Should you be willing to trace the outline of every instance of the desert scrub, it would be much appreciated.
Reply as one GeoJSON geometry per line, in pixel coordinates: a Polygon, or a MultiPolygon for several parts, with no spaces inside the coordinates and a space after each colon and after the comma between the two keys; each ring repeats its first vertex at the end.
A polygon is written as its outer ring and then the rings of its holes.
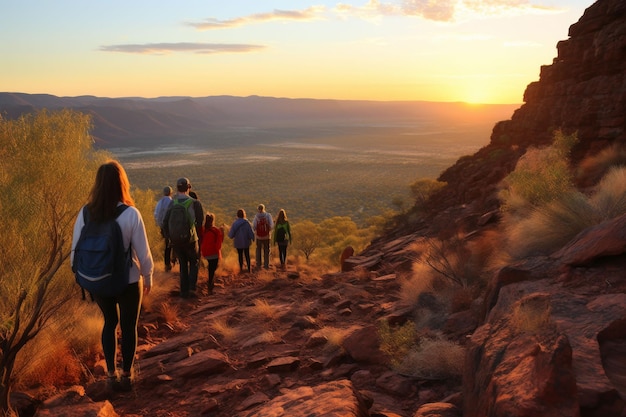
{"type": "Polygon", "coordinates": [[[424,379],[441,379],[458,378],[462,376],[465,352],[463,347],[440,336],[436,337],[422,338],[416,348],[410,350],[401,362],[396,366],[396,371],[401,374],[424,379]]]}
{"type": "Polygon", "coordinates": [[[550,318],[551,312],[550,299],[548,294],[531,294],[518,302],[514,307],[511,316],[511,324],[516,333],[526,333],[537,334],[549,328],[551,322],[550,318]]]}
{"type": "Polygon", "coordinates": [[[593,224],[593,210],[586,196],[581,193],[573,191],[563,195],[557,200],[531,211],[527,217],[520,219],[508,227],[507,236],[507,253],[514,259],[521,259],[529,256],[542,255],[547,255],[562,247],[581,231],[593,224]]]}
{"type": "Polygon", "coordinates": [[[574,190],[573,179],[573,174],[569,164],[569,155],[572,148],[577,141],[576,135],[565,135],[560,132],[555,132],[553,145],[543,148],[529,148],[519,160],[515,168],[503,181],[505,188],[501,191],[500,196],[504,210],[511,216],[524,216],[533,208],[545,205],[574,190]]]}
{"type": "Polygon", "coordinates": [[[519,259],[534,255],[548,255],[562,247],[579,233],[587,228],[626,213],[626,168],[612,168],[594,189],[590,196],[574,190],[563,194],[557,199],[549,203],[531,210],[527,216],[514,223],[509,223],[507,230],[507,251],[512,258],[519,259]]]}
{"type": "Polygon", "coordinates": [[[387,320],[382,320],[378,327],[378,332],[380,340],[380,349],[388,358],[392,367],[397,368],[402,362],[411,349],[415,347],[416,343],[416,337],[417,333],[413,322],[409,321],[400,326],[390,326],[387,320]]]}

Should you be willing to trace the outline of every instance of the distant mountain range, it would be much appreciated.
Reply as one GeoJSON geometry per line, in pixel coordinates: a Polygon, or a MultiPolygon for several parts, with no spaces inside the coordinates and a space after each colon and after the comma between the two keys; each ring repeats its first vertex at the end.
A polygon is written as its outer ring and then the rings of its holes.
{"type": "Polygon", "coordinates": [[[65,97],[44,94],[6,93],[0,93],[0,114],[6,118],[14,118],[43,109],[54,110],[68,108],[92,115],[94,126],[92,133],[98,145],[104,148],[124,146],[134,143],[176,137],[195,136],[211,130],[232,127],[285,127],[360,124],[370,124],[432,122],[439,124],[475,124],[494,123],[500,120],[509,119],[517,104],[489,105],[472,105],[457,102],[453,103],[417,101],[368,101],[346,100],[294,99],[252,96],[248,97],[220,96],[199,97],[119,98],[107,98],[91,96],[65,97]]]}

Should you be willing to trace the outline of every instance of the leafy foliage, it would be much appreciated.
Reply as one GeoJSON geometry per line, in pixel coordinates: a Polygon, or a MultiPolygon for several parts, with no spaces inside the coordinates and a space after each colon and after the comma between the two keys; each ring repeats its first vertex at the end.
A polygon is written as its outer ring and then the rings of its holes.
{"type": "Polygon", "coordinates": [[[504,181],[505,187],[501,194],[504,209],[511,215],[524,216],[534,208],[548,204],[574,189],[572,169],[570,169],[568,156],[573,146],[577,141],[576,135],[565,135],[561,132],[557,131],[552,145],[542,149],[532,148],[527,150],[526,154],[520,158],[514,171],[507,176],[504,181]]]}
{"type": "Polygon", "coordinates": [[[0,382],[0,412],[11,412],[9,399],[14,367],[19,353],[47,324],[53,316],[72,295],[73,283],[69,268],[61,269],[69,255],[73,224],[77,212],[86,199],[96,167],[107,157],[104,153],[93,152],[89,131],[91,124],[88,116],[67,110],[52,113],[47,111],[26,115],[11,121],[0,118],[0,150],[3,163],[0,169],[0,193],[4,196],[0,203],[0,217],[4,220],[5,234],[0,242],[3,260],[0,264],[0,369],[2,378],[0,382]]]}

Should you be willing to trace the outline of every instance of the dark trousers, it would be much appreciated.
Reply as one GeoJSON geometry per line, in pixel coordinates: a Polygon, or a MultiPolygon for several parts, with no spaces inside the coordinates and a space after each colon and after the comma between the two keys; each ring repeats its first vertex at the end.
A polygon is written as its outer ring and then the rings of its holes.
{"type": "Polygon", "coordinates": [[[122,356],[122,368],[125,373],[130,373],[134,362],[137,345],[137,326],[140,310],[143,287],[143,283],[133,283],[128,286],[123,293],[118,296],[112,297],[94,297],[103,314],[104,320],[104,326],[102,332],[102,345],[108,372],[113,373],[116,369],[117,335],[117,326],[119,322],[122,338],[121,348],[122,356]]]}
{"type": "Polygon", "coordinates": [[[287,253],[288,241],[284,241],[286,242],[280,242],[278,243],[278,247],[280,262],[281,265],[284,266],[286,262],[287,253]]]}
{"type": "Polygon", "coordinates": [[[219,263],[219,259],[217,258],[210,258],[212,259],[207,258],[208,266],[208,287],[210,291],[214,288],[214,281],[215,273],[217,269],[219,263]]]}
{"type": "Polygon", "coordinates": [[[161,234],[164,239],[164,260],[165,268],[167,269],[171,268],[171,256],[172,248],[169,239],[165,237],[163,229],[161,229],[161,234]]]}
{"type": "Polygon", "coordinates": [[[245,256],[246,264],[246,268],[249,273],[251,271],[250,262],[250,252],[249,247],[246,248],[237,248],[239,264],[240,268],[240,272],[244,272],[243,264],[244,258],[245,256]]]}
{"type": "Polygon", "coordinates": [[[190,291],[195,291],[198,277],[198,268],[199,260],[197,246],[197,242],[183,247],[175,247],[173,248],[178,258],[180,273],[180,293],[183,297],[188,296],[190,291]]]}

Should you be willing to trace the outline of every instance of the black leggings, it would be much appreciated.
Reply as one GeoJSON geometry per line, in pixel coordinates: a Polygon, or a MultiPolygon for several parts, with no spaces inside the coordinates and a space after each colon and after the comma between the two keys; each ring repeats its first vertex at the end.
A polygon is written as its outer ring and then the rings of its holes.
{"type": "Polygon", "coordinates": [[[279,255],[280,263],[281,265],[285,265],[287,256],[287,251],[288,243],[286,242],[284,243],[278,243],[279,255]]]}
{"type": "Polygon", "coordinates": [[[210,258],[212,259],[207,258],[208,266],[208,285],[211,290],[214,286],[214,277],[219,263],[219,259],[217,258],[210,258]]]}
{"type": "Polygon", "coordinates": [[[243,263],[244,255],[246,262],[247,266],[247,270],[249,273],[251,269],[250,266],[250,252],[249,247],[245,248],[237,248],[239,264],[241,272],[243,272],[243,263]]]}
{"type": "Polygon", "coordinates": [[[102,332],[102,345],[108,372],[113,373],[116,369],[117,333],[117,326],[119,322],[122,336],[121,350],[122,354],[122,368],[125,373],[130,373],[134,362],[137,344],[137,327],[141,303],[143,285],[139,283],[133,283],[128,286],[123,293],[118,296],[112,297],[94,297],[103,314],[104,318],[104,326],[102,332]]]}

